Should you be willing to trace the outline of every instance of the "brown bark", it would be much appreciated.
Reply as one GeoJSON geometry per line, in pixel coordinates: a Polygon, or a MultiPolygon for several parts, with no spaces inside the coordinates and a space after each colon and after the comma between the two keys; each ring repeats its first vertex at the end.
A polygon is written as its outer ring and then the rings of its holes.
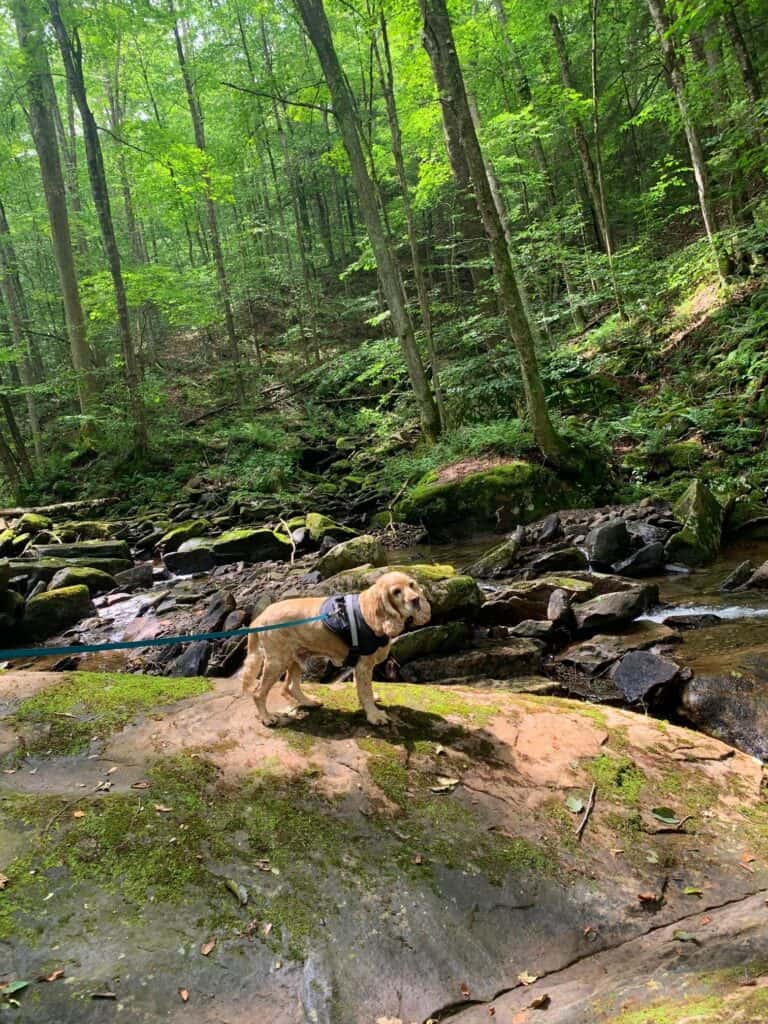
{"type": "Polygon", "coordinates": [[[382,222],[377,196],[365,159],[360,133],[359,120],[352,95],[337,56],[322,0],[295,0],[296,6],[319,59],[330,93],[337,122],[350,163],[352,178],[377,265],[379,278],[391,316],[393,329],[400,342],[425,435],[433,440],[441,430],[439,416],[415,341],[400,272],[382,222]]]}
{"type": "Polygon", "coordinates": [[[762,97],[762,85],[753,63],[751,55],[739,23],[737,15],[732,3],[726,1],[723,14],[726,27],[740,70],[746,93],[753,107],[758,105],[762,97]]]}
{"type": "Polygon", "coordinates": [[[562,460],[561,444],[550,419],[538,367],[533,337],[517,284],[503,228],[492,194],[481,149],[472,118],[445,0],[419,0],[424,25],[423,42],[431,60],[436,81],[440,78],[446,87],[439,87],[442,110],[450,108],[458,123],[460,140],[470,172],[479,209],[492,254],[501,303],[512,339],[519,357],[527,407],[535,438],[542,453],[557,466],[562,460]]]}

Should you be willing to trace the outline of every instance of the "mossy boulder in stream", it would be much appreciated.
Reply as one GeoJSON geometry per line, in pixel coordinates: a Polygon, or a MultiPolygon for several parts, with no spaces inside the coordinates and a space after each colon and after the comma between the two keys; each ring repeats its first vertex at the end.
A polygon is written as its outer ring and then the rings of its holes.
{"type": "Polygon", "coordinates": [[[386,550],[380,540],[370,535],[363,535],[337,544],[320,558],[315,568],[324,579],[353,568],[365,565],[381,566],[386,564],[388,556],[386,550]]]}
{"type": "Polygon", "coordinates": [[[116,588],[116,582],[113,576],[97,568],[87,567],[68,566],[55,574],[47,588],[49,591],[81,585],[86,586],[92,595],[100,594],[116,588]]]}
{"type": "Polygon", "coordinates": [[[204,519],[196,519],[181,523],[168,530],[159,541],[159,547],[164,551],[172,552],[177,550],[186,541],[192,538],[203,537],[210,528],[210,523],[204,519]]]}
{"type": "Polygon", "coordinates": [[[17,534],[26,533],[35,534],[44,531],[50,530],[53,524],[51,519],[46,516],[37,513],[27,512],[17,522],[15,528],[17,534]]]}
{"type": "Polygon", "coordinates": [[[229,531],[212,540],[209,546],[216,561],[221,564],[226,564],[239,561],[254,563],[265,561],[284,561],[290,558],[292,547],[290,541],[282,534],[267,528],[248,529],[244,528],[229,531]]]}
{"type": "Polygon", "coordinates": [[[304,522],[313,543],[320,544],[328,537],[338,543],[348,538],[356,537],[356,531],[338,523],[330,517],[317,513],[308,513],[304,522]]]}
{"type": "Polygon", "coordinates": [[[74,625],[81,620],[96,614],[88,587],[84,585],[75,585],[45,592],[30,599],[27,603],[24,616],[24,629],[29,638],[36,640],[51,637],[74,625]]]}
{"type": "Polygon", "coordinates": [[[725,511],[706,486],[700,480],[694,480],[674,507],[673,514],[683,524],[681,530],[670,538],[666,545],[666,557],[671,561],[691,566],[699,566],[714,561],[719,552],[725,511]]]}
{"type": "Polygon", "coordinates": [[[395,505],[395,517],[408,522],[423,523],[432,536],[437,537],[468,533],[479,530],[504,529],[534,521],[568,503],[568,491],[554,473],[544,467],[520,460],[514,460],[474,472],[463,473],[451,467],[429,473],[395,505]]]}
{"type": "Polygon", "coordinates": [[[130,549],[127,543],[121,540],[114,540],[104,541],[98,540],[71,543],[36,545],[32,551],[40,558],[57,558],[69,560],[78,560],[83,564],[94,564],[92,559],[104,559],[117,560],[133,564],[130,549]]]}

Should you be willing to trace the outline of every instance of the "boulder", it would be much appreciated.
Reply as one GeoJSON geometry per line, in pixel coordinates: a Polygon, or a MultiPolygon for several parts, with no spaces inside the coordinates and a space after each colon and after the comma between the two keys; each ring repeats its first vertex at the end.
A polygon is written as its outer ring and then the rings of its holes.
{"type": "Polygon", "coordinates": [[[597,567],[609,567],[614,563],[623,559],[629,553],[631,546],[631,540],[625,520],[619,518],[606,521],[590,530],[586,537],[585,544],[586,551],[590,562],[597,567]]]}
{"type": "Polygon", "coordinates": [[[753,574],[755,570],[753,563],[749,560],[745,560],[738,565],[722,582],[719,589],[725,592],[736,590],[741,588],[746,584],[753,574]]]}
{"type": "Polygon", "coordinates": [[[370,535],[363,535],[338,543],[320,558],[315,567],[321,578],[326,579],[339,573],[364,565],[381,566],[385,565],[388,559],[388,552],[380,540],[370,535]]]}
{"type": "Polygon", "coordinates": [[[6,590],[12,575],[12,569],[11,564],[8,559],[0,559],[0,591],[6,590]]]}
{"type": "Polygon", "coordinates": [[[409,574],[422,586],[431,606],[432,614],[430,622],[434,625],[458,619],[475,620],[483,602],[483,595],[472,577],[457,574],[454,568],[448,565],[410,564],[375,567],[367,565],[341,573],[317,584],[312,590],[317,596],[347,593],[358,593],[369,586],[384,573],[397,571],[409,574]]]}
{"type": "Polygon", "coordinates": [[[531,529],[535,536],[538,544],[545,544],[550,543],[562,535],[563,531],[561,520],[559,512],[555,512],[545,517],[540,523],[533,525],[531,529]]]}
{"type": "Polygon", "coordinates": [[[669,561],[679,562],[689,566],[699,566],[714,561],[720,549],[724,512],[723,508],[704,484],[695,479],[674,507],[674,514],[682,524],[682,529],[670,537],[666,545],[666,556],[669,561]]]}
{"type": "Polygon", "coordinates": [[[438,652],[446,654],[463,649],[470,645],[472,640],[472,631],[469,625],[459,620],[437,625],[426,626],[403,634],[393,641],[389,654],[401,665],[419,658],[433,655],[438,652]]]}
{"type": "Polygon", "coordinates": [[[177,677],[194,677],[204,675],[210,657],[211,645],[210,641],[196,641],[187,645],[184,650],[171,664],[165,675],[177,677]]]}
{"type": "Polygon", "coordinates": [[[15,534],[13,530],[6,528],[0,532],[0,557],[6,557],[11,556],[17,553],[14,543],[15,538],[15,534]]]}
{"type": "Polygon", "coordinates": [[[7,646],[13,645],[19,634],[19,624],[23,616],[24,604],[24,598],[17,592],[13,590],[0,590],[0,645],[7,646]]]}
{"type": "Polygon", "coordinates": [[[525,619],[547,617],[548,604],[554,591],[561,590],[572,600],[586,601],[598,595],[634,588],[638,586],[634,581],[595,572],[575,572],[566,574],[551,574],[534,580],[517,582],[495,593],[484,603],[479,620],[484,625],[515,625],[525,619]]]}
{"type": "Polygon", "coordinates": [[[50,530],[53,524],[49,517],[33,512],[25,512],[15,524],[15,533],[20,534],[25,533],[36,534],[42,531],[50,530]]]}
{"type": "Polygon", "coordinates": [[[750,576],[744,585],[745,589],[764,589],[768,588],[768,561],[766,561],[755,570],[750,576]]]}
{"type": "Polygon", "coordinates": [[[574,604],[572,608],[577,629],[588,632],[596,632],[602,629],[626,625],[658,603],[659,598],[658,589],[655,585],[645,584],[629,589],[601,595],[581,604],[574,604]]]}
{"type": "Polygon", "coordinates": [[[768,508],[754,497],[736,498],[727,509],[723,526],[723,536],[729,539],[768,539],[768,508]]]}
{"type": "Polygon", "coordinates": [[[681,710],[686,718],[702,731],[764,761],[768,759],[768,663],[757,666],[758,672],[736,671],[722,674],[698,675],[685,684],[681,695],[681,710]]]}
{"type": "Polygon", "coordinates": [[[465,569],[466,574],[476,578],[492,578],[508,570],[515,562],[521,546],[519,537],[516,533],[498,545],[488,550],[475,562],[465,569]]]}
{"type": "Polygon", "coordinates": [[[613,681],[630,703],[647,699],[653,691],[670,683],[677,678],[680,670],[679,666],[671,660],[645,650],[631,651],[622,658],[613,674],[613,681]]]}
{"type": "Polygon", "coordinates": [[[589,568],[588,556],[580,549],[571,545],[541,554],[528,564],[528,568],[535,573],[543,573],[577,571],[589,568]]]}
{"type": "Polygon", "coordinates": [[[304,524],[313,543],[319,545],[327,538],[331,538],[335,544],[356,536],[356,531],[340,524],[328,516],[312,512],[307,514],[304,524]]]}
{"type": "Polygon", "coordinates": [[[667,617],[663,620],[663,624],[670,627],[681,631],[685,631],[714,626],[722,624],[725,620],[719,615],[712,613],[701,613],[699,614],[678,614],[667,617]]]}
{"type": "Polygon", "coordinates": [[[100,570],[112,576],[117,572],[130,568],[132,564],[129,560],[108,558],[71,559],[46,557],[38,559],[29,559],[23,558],[10,561],[11,572],[13,576],[25,576],[31,581],[33,585],[40,581],[48,584],[58,572],[67,568],[90,568],[100,570]]]}
{"type": "Polygon", "coordinates": [[[474,649],[440,657],[418,659],[407,664],[401,671],[402,678],[410,682],[438,682],[442,684],[471,679],[494,680],[505,680],[523,676],[537,675],[541,666],[541,650],[540,645],[526,638],[512,638],[499,641],[484,641],[474,649]]]}
{"type": "Polygon", "coordinates": [[[158,543],[159,547],[164,551],[175,551],[186,541],[193,538],[205,536],[210,527],[210,523],[205,519],[194,519],[178,524],[163,534],[158,543]]]}
{"type": "Polygon", "coordinates": [[[397,517],[408,522],[423,523],[432,537],[451,536],[477,531],[507,529],[520,523],[529,523],[568,503],[572,496],[554,472],[542,466],[520,460],[510,460],[479,471],[464,472],[461,465],[430,472],[397,503],[394,510],[397,517]]]}
{"type": "Polygon", "coordinates": [[[74,625],[81,620],[97,614],[88,587],[83,584],[54,590],[50,590],[31,598],[26,604],[24,616],[24,628],[27,635],[34,640],[47,639],[74,625]]]}
{"type": "Polygon", "coordinates": [[[647,621],[642,621],[634,624],[630,630],[620,635],[596,635],[587,640],[571,645],[556,658],[556,663],[568,667],[586,675],[597,675],[631,652],[668,644],[681,642],[679,635],[669,627],[647,621]]]}
{"type": "Polygon", "coordinates": [[[288,539],[278,532],[265,528],[251,529],[246,528],[228,531],[208,543],[217,564],[228,564],[240,561],[254,563],[265,561],[285,561],[290,558],[292,547],[288,539]]]}
{"type": "Polygon", "coordinates": [[[220,591],[211,596],[207,604],[202,616],[195,624],[195,632],[202,633],[217,631],[221,629],[225,620],[229,614],[235,610],[236,603],[232,594],[227,591],[220,591]]]}
{"type": "Polygon", "coordinates": [[[572,624],[573,618],[571,607],[571,596],[565,589],[557,589],[551,593],[547,604],[546,617],[553,625],[568,628],[572,624]]]}
{"type": "Polygon", "coordinates": [[[633,521],[627,521],[627,529],[634,542],[647,545],[659,542],[663,544],[667,541],[670,533],[669,529],[656,525],[644,520],[637,520],[633,521]]]}
{"type": "Polygon", "coordinates": [[[68,561],[76,560],[82,564],[94,564],[93,559],[127,561],[130,567],[132,563],[131,553],[128,544],[124,541],[111,540],[107,541],[85,541],[68,544],[37,545],[32,549],[37,557],[41,559],[50,558],[64,559],[68,561]]]}
{"type": "Polygon", "coordinates": [[[210,546],[210,541],[205,541],[201,539],[194,539],[184,543],[177,551],[163,554],[163,563],[167,570],[177,575],[188,575],[211,571],[216,567],[217,563],[210,546]]]}
{"type": "Polygon", "coordinates": [[[121,571],[115,575],[115,582],[120,588],[129,590],[151,588],[154,581],[154,568],[152,562],[143,562],[129,569],[121,571]]]}
{"type": "Polygon", "coordinates": [[[106,523],[101,521],[89,520],[67,522],[56,528],[56,532],[62,540],[68,542],[82,540],[106,540],[111,537],[115,529],[115,524],[106,523]]]}
{"type": "Polygon", "coordinates": [[[55,574],[48,586],[47,590],[54,590],[76,586],[80,584],[86,586],[92,596],[116,589],[116,579],[102,570],[90,567],[80,567],[68,566],[55,574]]]}
{"type": "Polygon", "coordinates": [[[552,621],[531,619],[523,621],[510,629],[510,635],[537,641],[549,647],[561,647],[568,643],[569,635],[567,630],[555,626],[552,621]]]}
{"type": "Polygon", "coordinates": [[[657,575],[663,571],[665,563],[665,548],[663,542],[655,541],[640,548],[634,552],[627,558],[615,564],[612,570],[621,575],[634,578],[649,575],[657,575]]]}

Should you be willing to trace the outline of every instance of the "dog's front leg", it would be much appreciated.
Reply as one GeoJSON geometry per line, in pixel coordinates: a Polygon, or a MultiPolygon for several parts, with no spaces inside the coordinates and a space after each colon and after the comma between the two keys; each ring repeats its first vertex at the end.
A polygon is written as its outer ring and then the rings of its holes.
{"type": "Polygon", "coordinates": [[[375,726],[386,725],[389,721],[388,714],[375,706],[372,684],[373,662],[367,658],[361,658],[354,670],[354,679],[360,704],[364,711],[368,722],[375,726]]]}

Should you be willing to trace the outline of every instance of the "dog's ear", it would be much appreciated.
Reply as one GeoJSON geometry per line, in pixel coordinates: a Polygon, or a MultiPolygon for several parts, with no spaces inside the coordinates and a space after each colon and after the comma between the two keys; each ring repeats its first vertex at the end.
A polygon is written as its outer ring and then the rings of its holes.
{"type": "MultiPolygon", "coordinates": [[[[378,581],[369,590],[372,599],[369,606],[373,622],[369,623],[377,634],[393,638],[399,636],[405,626],[405,619],[394,601],[390,586],[383,581],[378,581]]],[[[367,609],[363,606],[364,615],[367,609]]]]}

